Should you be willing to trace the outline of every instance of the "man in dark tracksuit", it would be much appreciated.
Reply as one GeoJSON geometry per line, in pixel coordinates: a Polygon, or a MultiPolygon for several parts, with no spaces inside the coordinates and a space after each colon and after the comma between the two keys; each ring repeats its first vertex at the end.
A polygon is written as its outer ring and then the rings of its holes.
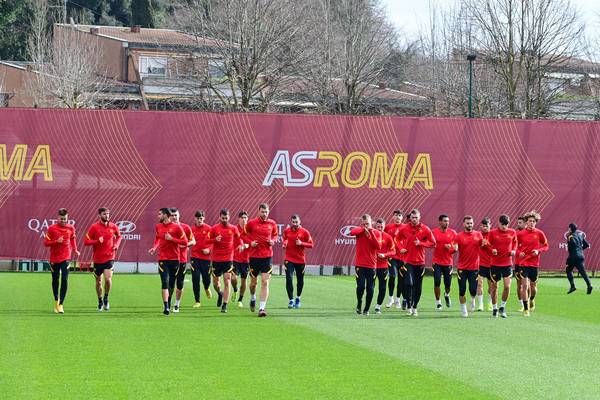
{"type": "Polygon", "coordinates": [[[572,272],[575,267],[577,269],[587,284],[587,294],[591,293],[593,289],[587,274],[585,270],[584,263],[585,258],[583,252],[583,251],[591,246],[589,244],[577,230],[577,226],[574,222],[569,224],[568,245],[568,249],[569,255],[566,262],[566,273],[571,286],[567,294],[573,293],[576,289],[572,272]]]}

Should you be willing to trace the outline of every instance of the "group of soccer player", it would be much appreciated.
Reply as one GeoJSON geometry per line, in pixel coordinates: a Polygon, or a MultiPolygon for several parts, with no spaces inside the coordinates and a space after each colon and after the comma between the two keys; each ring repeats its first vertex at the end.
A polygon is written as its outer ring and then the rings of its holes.
{"type": "MultiPolygon", "coordinates": [[[[161,281],[161,291],[165,315],[179,312],[187,267],[188,248],[191,248],[191,261],[192,283],[195,300],[194,307],[200,307],[200,283],[202,282],[207,298],[213,297],[210,288],[211,280],[218,297],[217,304],[222,313],[227,313],[227,303],[237,301],[238,307],[243,307],[243,299],[246,290],[248,274],[250,274],[250,310],[254,313],[256,306],[256,292],[260,275],[261,285],[258,317],[266,317],[265,309],[269,293],[269,284],[273,262],[273,248],[279,237],[276,222],[269,218],[269,205],[261,204],[258,211],[258,217],[249,221],[247,211],[238,212],[238,225],[230,224],[230,210],[222,209],[219,214],[219,223],[211,227],[204,223],[205,213],[199,209],[195,214],[195,224],[191,227],[181,222],[178,208],[161,208],[158,213],[158,222],[154,244],[148,251],[152,256],[158,248],[158,270],[161,281]],[[175,303],[171,303],[175,292],[175,303]]],[[[98,311],[109,310],[108,296],[112,285],[112,275],[116,252],[121,242],[121,235],[117,226],[109,220],[109,210],[103,206],[99,211],[100,221],[91,226],[83,244],[93,246],[94,273],[96,278],[96,290],[98,297],[98,311]],[[104,276],[104,296],[102,296],[102,276],[104,276]]],[[[69,260],[73,251],[78,257],[74,227],[68,223],[68,213],[66,209],[59,209],[57,223],[48,228],[45,240],[46,247],[50,247],[50,262],[56,313],[64,313],[63,305],[68,285],[69,260]]],[[[305,248],[314,247],[310,233],[300,225],[300,216],[292,215],[290,227],[283,231],[283,247],[285,251],[286,288],[290,302],[288,308],[300,308],[305,269],[305,248]],[[297,276],[297,292],[294,300],[293,294],[293,273],[297,276]]]]}
{"type": "MultiPolygon", "coordinates": [[[[380,281],[375,313],[380,315],[386,291],[386,280],[390,298],[385,305],[388,309],[394,304],[399,308],[406,309],[406,315],[417,316],[425,267],[425,248],[433,249],[434,292],[437,303],[436,310],[442,310],[441,283],[443,277],[445,302],[447,307],[451,307],[450,295],[454,253],[458,252],[457,276],[459,288],[459,299],[463,317],[469,317],[468,311],[483,311],[483,281],[488,280],[488,308],[494,317],[507,317],[506,306],[510,292],[514,264],[514,275],[517,279],[519,303],[524,316],[529,316],[535,307],[540,254],[550,249],[545,234],[535,227],[542,217],[533,210],[518,219],[517,230],[509,228],[510,218],[505,213],[499,217],[497,229],[491,229],[489,217],[481,220],[481,231],[474,230],[474,219],[469,214],[463,218],[463,230],[459,233],[449,227],[450,219],[446,214],[439,215],[439,227],[432,230],[421,222],[419,210],[413,209],[407,217],[407,223],[403,224],[403,214],[401,210],[394,210],[392,223],[385,225],[385,220],[378,218],[373,229],[371,215],[362,215],[362,226],[353,229],[350,234],[356,236],[356,261],[355,266],[357,285],[357,314],[369,315],[375,287],[375,280],[380,281]],[[504,286],[498,307],[498,292],[500,280],[504,286]],[[470,295],[470,303],[467,305],[467,288],[470,295]],[[397,281],[397,290],[394,297],[396,277],[397,281]],[[366,289],[365,305],[362,298],[366,289]],[[480,303],[476,308],[476,298],[480,303]]],[[[591,286],[586,279],[589,294],[591,286]]],[[[570,268],[579,268],[577,264],[570,268]]]]}

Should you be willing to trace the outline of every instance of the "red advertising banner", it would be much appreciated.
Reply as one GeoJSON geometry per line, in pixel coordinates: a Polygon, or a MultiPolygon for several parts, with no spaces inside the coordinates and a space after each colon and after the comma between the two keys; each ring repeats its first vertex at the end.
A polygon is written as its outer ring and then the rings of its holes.
{"type": "MultiPolygon", "coordinates": [[[[593,247],[586,252],[588,269],[595,269],[599,255],[594,244],[600,228],[598,212],[600,180],[600,125],[596,122],[444,119],[387,117],[78,110],[0,109],[0,210],[1,224],[0,259],[48,259],[48,250],[42,245],[47,227],[55,222],[58,209],[64,206],[77,230],[81,260],[90,261],[92,248],[83,246],[83,239],[90,225],[98,220],[98,207],[109,207],[112,221],[118,224],[125,235],[116,261],[152,262],[157,258],[147,253],[153,242],[160,207],[178,207],[182,221],[192,226],[196,209],[206,211],[208,225],[217,224],[219,209],[229,208],[234,223],[240,210],[246,210],[253,219],[260,203],[268,203],[281,231],[289,225],[291,214],[300,214],[302,225],[311,232],[316,246],[306,252],[308,265],[354,265],[354,239],[348,236],[349,228],[358,225],[362,214],[391,219],[393,209],[420,209],[423,222],[432,228],[438,227],[438,215],[449,214],[452,228],[460,232],[464,214],[473,215],[476,230],[482,217],[489,216],[494,228],[500,214],[509,214],[513,228],[518,216],[534,209],[543,216],[537,227],[546,233],[551,249],[541,256],[541,269],[562,269],[567,256],[565,234],[571,221],[577,223],[593,247]]],[[[274,264],[283,263],[281,245],[275,247],[274,264]]]]}

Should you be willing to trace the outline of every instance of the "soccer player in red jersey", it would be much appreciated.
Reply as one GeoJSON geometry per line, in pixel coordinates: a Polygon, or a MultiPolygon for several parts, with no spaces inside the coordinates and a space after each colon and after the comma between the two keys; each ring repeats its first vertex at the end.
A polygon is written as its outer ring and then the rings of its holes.
{"type": "MultiPolygon", "coordinates": [[[[397,309],[401,307],[400,298],[404,288],[404,281],[401,270],[403,263],[401,255],[398,251],[398,247],[395,243],[396,252],[389,258],[389,265],[388,269],[389,275],[388,281],[389,299],[385,306],[388,308],[395,303],[397,309]],[[397,292],[394,302],[394,291],[396,284],[396,276],[397,278],[397,292]]],[[[393,213],[392,223],[386,225],[384,231],[390,235],[395,240],[398,233],[403,226],[402,221],[403,214],[402,210],[396,209],[393,213]]]]}
{"type": "Polygon", "coordinates": [[[369,315],[369,309],[373,298],[376,272],[375,267],[376,267],[377,251],[381,249],[381,237],[379,231],[372,228],[372,220],[370,215],[364,214],[361,218],[361,227],[352,228],[349,235],[356,236],[356,250],[355,273],[357,284],[356,295],[357,293],[357,303],[356,312],[359,314],[369,315]],[[366,288],[366,297],[364,311],[362,308],[362,298],[366,288]]]}
{"type": "Polygon", "coordinates": [[[479,304],[477,311],[483,311],[483,286],[484,278],[486,278],[488,283],[488,310],[492,312],[491,284],[492,286],[491,275],[491,269],[492,251],[491,247],[487,246],[489,233],[491,229],[491,222],[488,217],[484,217],[481,221],[481,232],[483,239],[483,245],[480,249],[480,256],[478,277],[477,296],[479,304]]]}
{"type": "Polygon", "coordinates": [[[259,216],[249,221],[246,225],[245,231],[246,235],[242,237],[244,241],[250,245],[249,250],[249,263],[251,279],[250,288],[251,297],[250,310],[255,312],[256,294],[259,274],[261,279],[260,303],[258,317],[266,317],[265,308],[269,293],[269,283],[272,271],[272,267],[273,247],[279,236],[276,223],[274,220],[268,218],[269,212],[269,206],[264,203],[259,206],[259,216]]]}
{"type": "Polygon", "coordinates": [[[240,238],[240,234],[237,228],[229,223],[230,217],[230,212],[226,209],[221,209],[219,219],[220,223],[215,225],[211,228],[206,240],[206,242],[213,245],[213,285],[218,295],[217,307],[221,307],[221,313],[227,313],[227,306],[230,294],[230,284],[233,267],[233,256],[235,248],[244,247],[240,238]],[[223,277],[224,288],[222,289],[220,283],[221,274],[223,277]]]}
{"type": "Polygon", "coordinates": [[[211,259],[212,244],[206,243],[206,239],[212,226],[204,223],[205,217],[204,211],[199,210],[195,212],[195,224],[191,228],[195,243],[191,250],[191,258],[190,265],[192,273],[192,280],[195,303],[193,307],[197,308],[201,306],[200,297],[200,283],[201,279],[207,298],[211,299],[212,295],[210,289],[210,285],[211,281],[210,277],[211,267],[210,263],[211,259]]]}
{"type": "Polygon", "coordinates": [[[180,262],[180,245],[187,245],[187,238],[181,226],[172,223],[170,219],[171,213],[170,209],[165,207],[160,209],[158,213],[158,217],[159,223],[156,227],[156,234],[152,248],[148,251],[150,255],[154,254],[158,247],[159,273],[161,280],[161,290],[164,306],[163,312],[166,316],[170,314],[171,305],[169,301],[169,288],[174,285],[175,279],[180,262]]]}
{"type": "Polygon", "coordinates": [[[383,218],[379,218],[376,222],[375,229],[381,233],[381,249],[377,251],[376,268],[376,277],[379,284],[379,288],[375,312],[377,314],[381,314],[381,305],[385,299],[386,289],[386,282],[388,279],[389,263],[390,257],[396,253],[395,245],[392,236],[385,232],[385,221],[383,218]]]}
{"type": "MultiPolygon", "coordinates": [[[[517,283],[517,293],[519,301],[519,307],[520,305],[519,311],[521,312],[524,310],[523,299],[521,295],[523,285],[522,276],[521,278],[520,257],[516,254],[514,260],[515,268],[514,275],[516,279],[517,283]]],[[[525,216],[519,216],[517,222],[517,230],[516,228],[517,233],[522,230],[526,228],[525,216]]],[[[525,298],[525,299],[529,298],[529,292],[525,298]]]]}
{"type": "Polygon", "coordinates": [[[405,282],[405,296],[407,299],[407,315],[418,316],[417,307],[421,296],[425,259],[425,248],[435,248],[435,240],[430,229],[425,225],[420,222],[420,211],[414,208],[410,213],[410,223],[406,225],[401,229],[396,238],[396,243],[400,243],[401,247],[400,253],[404,254],[405,266],[404,276],[405,282]]]}
{"type": "Polygon", "coordinates": [[[109,310],[109,295],[112,285],[112,279],[115,256],[115,253],[119,246],[122,238],[119,229],[116,224],[109,222],[109,209],[102,206],[99,210],[99,215],[100,221],[92,225],[89,229],[84,240],[84,245],[89,246],[93,246],[93,257],[95,281],[95,285],[98,298],[98,311],[109,310]],[[102,297],[102,276],[104,276],[104,297],[102,297]]]}
{"type": "Polygon", "coordinates": [[[524,300],[524,316],[530,316],[529,310],[535,310],[535,297],[537,293],[537,284],[539,265],[539,257],[541,253],[547,251],[549,247],[545,234],[540,230],[535,227],[541,218],[539,214],[533,211],[525,214],[526,222],[526,229],[518,232],[517,235],[518,248],[517,253],[520,258],[520,265],[523,284],[521,296],[524,300]],[[530,293],[529,302],[526,302],[528,290],[530,293]]]}
{"type": "Polygon", "coordinates": [[[466,292],[468,283],[471,300],[470,304],[472,313],[475,307],[475,298],[477,291],[477,277],[479,266],[479,258],[480,248],[483,244],[483,238],[480,232],[473,230],[473,219],[469,214],[463,218],[464,230],[457,235],[452,249],[459,252],[458,267],[457,276],[459,284],[459,300],[461,304],[463,318],[468,316],[466,301],[466,292]]]}
{"type": "Polygon", "coordinates": [[[52,276],[52,287],[55,301],[54,306],[55,313],[64,313],[63,305],[68,286],[69,261],[73,250],[77,257],[80,254],[76,247],[74,226],[68,223],[68,211],[62,207],[58,212],[57,222],[49,227],[46,234],[44,243],[45,247],[50,247],[50,265],[52,276]],[[60,280],[60,298],[59,295],[59,278],[60,280]]]}
{"type": "Polygon", "coordinates": [[[299,216],[295,214],[291,216],[291,226],[285,229],[283,233],[283,244],[282,246],[285,251],[285,258],[284,263],[286,275],[286,288],[289,300],[288,308],[301,308],[301,296],[304,284],[304,275],[306,266],[305,251],[306,248],[312,248],[314,244],[310,234],[306,229],[300,226],[301,221],[299,216]],[[293,296],[293,274],[295,270],[297,281],[297,293],[295,302],[293,296]]]}
{"type": "Polygon", "coordinates": [[[510,220],[508,215],[502,214],[499,218],[498,227],[490,232],[488,236],[488,246],[492,249],[491,272],[491,279],[492,283],[491,288],[493,317],[497,317],[498,313],[497,305],[498,295],[498,283],[501,278],[503,281],[502,301],[500,306],[499,313],[502,318],[506,318],[505,306],[510,293],[511,279],[512,273],[511,269],[512,263],[512,257],[514,257],[517,246],[516,231],[508,228],[510,220]]]}
{"type": "MultiPolygon", "coordinates": [[[[171,221],[175,224],[181,226],[188,242],[187,245],[180,245],[180,252],[179,267],[176,274],[176,300],[173,306],[173,312],[179,312],[180,301],[184,290],[184,285],[185,275],[187,268],[187,262],[188,248],[193,246],[196,243],[190,226],[180,222],[180,215],[178,209],[173,207],[174,208],[170,208],[171,214],[171,221]]],[[[169,286],[169,305],[171,302],[171,298],[175,287],[169,286]]]]}
{"type": "MultiPolygon", "coordinates": [[[[234,302],[235,300],[235,295],[238,285],[238,276],[239,278],[239,290],[240,294],[238,299],[238,307],[243,307],[243,298],[245,294],[247,286],[247,280],[249,268],[249,251],[248,253],[249,244],[244,242],[244,247],[240,252],[239,248],[234,252],[233,265],[234,267],[231,281],[234,292],[234,302]]],[[[238,215],[238,224],[236,225],[241,236],[246,236],[245,227],[248,221],[248,213],[242,210],[238,215]]]]}
{"type": "Polygon", "coordinates": [[[436,244],[434,249],[432,266],[434,278],[434,293],[437,303],[436,310],[442,310],[441,295],[441,281],[443,275],[445,290],[444,295],[447,308],[451,306],[451,301],[449,295],[451,288],[451,284],[453,264],[453,252],[449,252],[452,248],[452,244],[457,234],[453,229],[449,228],[449,219],[448,215],[443,214],[438,217],[440,226],[432,231],[436,244]]]}

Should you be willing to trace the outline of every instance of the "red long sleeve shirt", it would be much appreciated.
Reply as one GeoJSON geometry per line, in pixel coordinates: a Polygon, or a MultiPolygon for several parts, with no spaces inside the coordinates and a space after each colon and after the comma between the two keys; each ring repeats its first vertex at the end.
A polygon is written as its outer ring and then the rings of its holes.
{"type": "Polygon", "coordinates": [[[450,252],[451,246],[457,234],[457,232],[449,228],[444,232],[441,231],[441,228],[437,228],[432,231],[432,234],[436,242],[433,255],[433,263],[444,266],[448,266],[453,264],[453,253],[450,252]],[[445,245],[450,245],[450,249],[446,249],[445,245]]]}
{"type": "Polygon", "coordinates": [[[377,250],[381,249],[381,237],[380,232],[372,228],[369,229],[370,234],[369,238],[365,233],[365,227],[358,227],[350,230],[350,235],[356,236],[356,257],[355,266],[359,267],[374,268],[376,267],[377,250]]]}
{"type": "Polygon", "coordinates": [[[404,224],[400,223],[401,224],[390,223],[385,226],[384,231],[385,232],[389,234],[394,240],[395,246],[395,252],[392,256],[392,258],[396,259],[401,260],[403,259],[403,255],[398,252],[399,251],[399,247],[395,240],[399,231],[403,228],[404,224]]]}
{"type": "Polygon", "coordinates": [[[115,252],[114,248],[118,248],[122,238],[117,225],[111,222],[104,223],[100,221],[91,226],[88,231],[84,240],[84,245],[89,246],[89,245],[93,246],[93,262],[99,264],[108,262],[115,259],[115,252]],[[100,237],[103,237],[103,243],[99,241],[100,237]]]}
{"type": "Polygon", "coordinates": [[[249,257],[254,258],[267,258],[273,256],[273,250],[270,241],[276,242],[279,235],[278,234],[276,222],[272,219],[268,219],[264,221],[259,218],[251,219],[246,225],[245,228],[246,235],[242,238],[246,243],[250,244],[249,251],[249,257]],[[253,241],[257,241],[257,246],[253,248],[251,244],[253,241]]]}
{"type": "Polygon", "coordinates": [[[312,248],[314,244],[310,234],[307,230],[300,226],[296,231],[291,227],[286,228],[283,233],[283,244],[286,245],[285,256],[285,260],[295,263],[301,264],[305,264],[305,248],[312,248]],[[301,242],[300,246],[296,244],[298,238],[301,242]]]}
{"type": "Polygon", "coordinates": [[[180,248],[179,245],[187,245],[187,238],[181,226],[170,222],[168,224],[160,223],[156,226],[156,234],[153,247],[155,250],[158,245],[158,260],[175,260],[179,261],[180,248]],[[167,233],[172,236],[172,240],[170,241],[165,238],[167,233]]]}
{"type": "Polygon", "coordinates": [[[458,261],[458,268],[468,270],[478,270],[479,264],[479,257],[480,247],[482,246],[483,238],[480,232],[476,231],[467,232],[463,231],[456,235],[454,244],[458,245],[459,258],[458,261]]]}
{"type": "Polygon", "coordinates": [[[381,249],[375,253],[377,254],[384,253],[384,259],[377,256],[376,261],[376,269],[383,269],[388,267],[388,257],[393,256],[396,252],[394,241],[391,235],[390,235],[384,231],[381,235],[381,249]]]}
{"type": "MultiPolygon", "coordinates": [[[[489,245],[484,245],[480,247],[479,258],[480,256],[479,265],[485,267],[489,267],[491,266],[492,256],[492,249],[489,245]]],[[[482,238],[484,239],[488,239],[489,241],[489,236],[490,232],[485,233],[481,232],[482,238]]]]}
{"type": "Polygon", "coordinates": [[[59,263],[71,259],[71,251],[77,251],[75,239],[75,229],[73,225],[67,224],[65,226],[55,223],[48,228],[45,238],[44,244],[46,247],[50,247],[50,262],[55,263],[59,263]],[[64,238],[62,242],[58,243],[60,237],[64,238]]]}
{"type": "Polygon", "coordinates": [[[516,250],[517,248],[517,244],[516,231],[512,229],[507,229],[503,231],[498,228],[489,231],[488,242],[488,246],[493,250],[497,251],[496,255],[492,254],[491,265],[502,267],[512,265],[512,260],[511,251],[516,250]]]}
{"type": "Polygon", "coordinates": [[[211,228],[205,242],[213,245],[213,261],[222,262],[233,261],[233,257],[234,251],[239,245],[244,243],[240,239],[240,234],[237,228],[231,224],[223,225],[220,222],[211,228]],[[221,235],[221,240],[217,242],[216,238],[221,235]]]}
{"type": "MultiPolygon", "coordinates": [[[[189,243],[193,237],[193,234],[190,226],[186,224],[181,223],[180,225],[182,228],[186,237],[186,239],[189,243]]],[[[180,247],[180,263],[186,263],[187,261],[188,249],[187,245],[186,247],[180,247]]]]}
{"type": "Polygon", "coordinates": [[[192,233],[196,241],[196,245],[192,246],[191,253],[191,257],[204,260],[210,260],[211,255],[209,250],[208,254],[204,254],[202,250],[207,249],[212,250],[213,246],[212,244],[206,243],[206,238],[211,228],[212,227],[206,224],[203,224],[200,226],[195,225],[191,227],[192,233]]]}
{"type": "Polygon", "coordinates": [[[435,240],[431,231],[427,226],[421,223],[415,226],[410,223],[408,223],[400,230],[396,239],[396,243],[400,243],[403,249],[407,250],[404,257],[404,261],[413,265],[424,265],[425,261],[425,248],[431,248],[435,247],[435,240]],[[420,240],[418,246],[414,243],[416,239],[420,240]]]}
{"type": "Polygon", "coordinates": [[[517,233],[518,248],[517,253],[517,257],[520,257],[520,253],[525,253],[524,258],[520,258],[520,266],[534,267],[539,268],[539,255],[549,249],[548,243],[544,233],[535,227],[533,230],[525,229],[517,233]],[[538,250],[538,255],[534,257],[532,254],[532,250],[538,250]]]}
{"type": "MultiPolygon", "coordinates": [[[[248,263],[249,261],[249,253],[248,248],[243,248],[245,249],[241,252],[240,253],[238,249],[234,249],[234,256],[233,261],[240,263],[248,263]]],[[[244,238],[246,235],[245,229],[241,229],[243,228],[238,224],[237,223],[236,227],[240,233],[242,241],[246,244],[244,238]]]]}

